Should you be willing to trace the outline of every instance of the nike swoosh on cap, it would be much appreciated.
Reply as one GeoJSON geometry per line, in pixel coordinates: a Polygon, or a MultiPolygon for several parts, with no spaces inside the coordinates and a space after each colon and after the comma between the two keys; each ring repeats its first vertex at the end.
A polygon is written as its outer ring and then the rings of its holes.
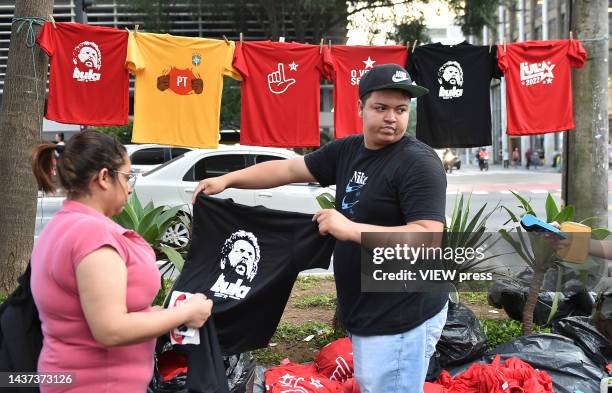
{"type": "Polygon", "coordinates": [[[392,81],[395,82],[399,82],[403,81],[408,80],[408,77],[404,76],[399,76],[395,75],[392,77],[392,81]]]}

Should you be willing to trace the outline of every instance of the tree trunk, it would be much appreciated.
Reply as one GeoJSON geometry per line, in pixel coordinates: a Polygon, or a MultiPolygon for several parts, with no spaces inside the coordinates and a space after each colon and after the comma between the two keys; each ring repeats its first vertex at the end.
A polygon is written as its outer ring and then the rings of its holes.
{"type": "Polygon", "coordinates": [[[536,32],[536,18],[538,3],[537,5],[537,0],[530,0],[530,39],[533,40],[537,40],[538,38],[536,32]]]}
{"type": "Polygon", "coordinates": [[[574,2],[572,13],[572,30],[575,37],[582,40],[587,53],[587,58],[584,69],[572,70],[573,98],[575,130],[568,132],[567,177],[567,194],[563,199],[576,208],[574,219],[578,221],[591,217],[597,217],[595,221],[588,224],[601,227],[608,227],[608,126],[608,41],[604,39],[609,35],[608,18],[608,2],[604,0],[582,0],[574,2]]]}
{"type": "MultiPolygon", "coordinates": [[[[305,29],[304,18],[304,0],[294,0],[292,9],[289,14],[292,16],[292,20],[295,33],[295,40],[298,42],[305,42],[306,33],[305,29]]],[[[314,12],[314,10],[311,11],[314,12]]]]}
{"type": "Polygon", "coordinates": [[[546,270],[538,269],[536,265],[536,269],[534,269],[533,277],[531,282],[527,299],[523,310],[522,321],[522,334],[525,336],[532,334],[533,328],[533,320],[535,308],[538,298],[539,293],[544,277],[546,270]]]}
{"type": "MultiPolygon", "coordinates": [[[[517,5],[516,0],[510,0],[507,6],[508,14],[509,15],[508,20],[508,36],[510,42],[516,42],[517,40],[516,25],[517,27],[517,5]]],[[[483,43],[483,45],[488,45],[488,43],[483,43]]]]}
{"type": "MultiPolygon", "coordinates": [[[[0,116],[0,136],[4,152],[0,156],[0,187],[2,191],[0,198],[0,292],[9,292],[15,287],[17,278],[24,269],[32,251],[36,211],[37,191],[36,183],[31,171],[30,156],[32,147],[40,141],[42,118],[38,116],[37,91],[40,111],[44,111],[45,90],[47,73],[47,56],[38,47],[28,48],[26,44],[27,26],[22,26],[20,33],[15,32],[19,23],[14,23],[12,27],[7,67],[0,116]],[[38,78],[34,78],[34,64],[38,78]]],[[[46,19],[53,11],[53,0],[17,0],[15,4],[15,17],[36,17],[46,19]]],[[[35,33],[39,32],[40,26],[34,25],[35,33]]]]}
{"type": "MultiPolygon", "coordinates": [[[[279,25],[280,23],[278,9],[276,2],[272,0],[259,0],[265,12],[264,13],[267,18],[266,23],[266,30],[271,40],[277,41],[280,36],[281,27],[279,25]]],[[[285,17],[282,14],[280,17],[281,18],[285,17]]]]}

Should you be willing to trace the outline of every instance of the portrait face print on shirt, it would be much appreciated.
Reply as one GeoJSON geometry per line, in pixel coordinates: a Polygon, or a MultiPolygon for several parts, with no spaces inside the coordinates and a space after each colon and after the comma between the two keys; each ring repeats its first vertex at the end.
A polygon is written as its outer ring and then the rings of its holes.
{"type": "Polygon", "coordinates": [[[102,57],[100,50],[97,44],[91,41],[83,41],[76,46],[73,51],[73,62],[75,66],[73,73],[73,78],[81,82],[99,81],[102,75],[98,72],[101,69],[102,57]]]}
{"type": "Polygon", "coordinates": [[[448,61],[442,65],[438,71],[438,81],[440,85],[439,97],[445,99],[449,99],[461,97],[463,93],[463,71],[460,64],[455,61],[448,61]]]}
{"type": "Polygon", "coordinates": [[[237,275],[246,277],[251,281],[254,277],[257,271],[256,248],[256,239],[254,239],[255,245],[250,240],[238,239],[231,246],[231,250],[227,244],[224,249],[229,248],[229,253],[225,256],[224,256],[221,262],[221,266],[223,270],[231,269],[237,275]]]}
{"type": "Polygon", "coordinates": [[[221,252],[220,267],[222,271],[214,285],[211,287],[211,291],[215,292],[215,296],[224,298],[243,299],[251,288],[242,284],[251,282],[257,274],[260,257],[260,250],[257,239],[253,233],[240,230],[235,232],[224,242],[221,252]]]}

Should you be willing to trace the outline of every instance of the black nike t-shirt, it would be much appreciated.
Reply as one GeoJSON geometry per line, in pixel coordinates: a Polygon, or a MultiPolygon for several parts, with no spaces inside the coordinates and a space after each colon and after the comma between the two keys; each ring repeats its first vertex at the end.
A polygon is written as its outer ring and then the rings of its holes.
{"type": "Polygon", "coordinates": [[[174,290],[193,293],[201,292],[214,301],[212,312],[221,349],[224,355],[232,355],[267,346],[280,320],[294,283],[300,271],[313,268],[328,268],[335,241],[331,236],[320,236],[316,222],[312,222],[312,215],[274,210],[259,206],[253,207],[237,204],[228,199],[209,198],[200,193],[194,206],[194,216],[192,244],[183,269],[174,286],[174,290]]]}
{"type": "Polygon", "coordinates": [[[497,46],[476,46],[464,42],[457,45],[443,45],[439,43],[418,46],[409,57],[408,71],[414,81],[419,85],[429,89],[429,94],[418,98],[416,135],[419,140],[435,148],[458,147],[474,147],[492,145],[491,128],[490,87],[492,78],[499,78],[503,75],[497,64],[497,46]]]}
{"type": "MultiPolygon", "coordinates": [[[[411,136],[405,136],[397,142],[378,150],[370,150],[365,147],[362,134],[332,141],[304,158],[307,167],[316,180],[324,186],[336,184],[336,209],[352,221],[381,226],[399,226],[417,220],[445,221],[446,176],[440,160],[432,149],[411,136]]],[[[360,262],[360,244],[347,241],[337,241],[334,253],[334,269],[341,322],[352,334],[363,335],[397,334],[417,326],[440,311],[448,299],[448,293],[378,293],[361,291],[360,262]]]]}

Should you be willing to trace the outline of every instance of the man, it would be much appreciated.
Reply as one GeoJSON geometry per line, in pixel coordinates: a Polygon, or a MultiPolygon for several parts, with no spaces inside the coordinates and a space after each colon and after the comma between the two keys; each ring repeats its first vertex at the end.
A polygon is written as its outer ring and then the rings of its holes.
{"type": "Polygon", "coordinates": [[[405,134],[409,120],[410,99],[428,93],[427,89],[412,84],[407,72],[399,65],[387,64],[372,68],[361,80],[359,86],[359,114],[363,122],[363,134],[336,140],[306,156],[282,161],[270,161],[219,177],[203,180],[195,190],[194,199],[202,191],[208,195],[216,194],[229,187],[242,188],[270,188],[294,182],[318,182],[323,185],[336,184],[336,209],[320,210],[312,219],[318,223],[320,234],[334,236],[337,240],[334,256],[334,265],[340,320],[350,333],[354,356],[355,375],[362,393],[383,392],[421,393],[429,361],[446,320],[447,293],[384,293],[362,292],[360,285],[360,246],[362,232],[442,233],[444,219],[446,179],[442,164],[434,151],[414,138],[405,134]]]}

